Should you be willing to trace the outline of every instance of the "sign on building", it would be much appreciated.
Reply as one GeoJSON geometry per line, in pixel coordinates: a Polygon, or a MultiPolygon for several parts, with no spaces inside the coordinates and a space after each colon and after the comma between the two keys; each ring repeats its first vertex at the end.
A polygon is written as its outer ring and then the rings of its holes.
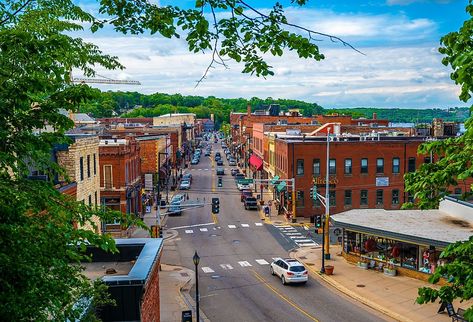
{"type": "Polygon", "coordinates": [[[153,174],[151,173],[146,173],[145,176],[145,190],[149,191],[151,190],[152,192],[153,188],[153,174]]]}
{"type": "Polygon", "coordinates": [[[376,186],[379,187],[385,187],[389,186],[389,177],[377,177],[376,180],[376,186]]]}

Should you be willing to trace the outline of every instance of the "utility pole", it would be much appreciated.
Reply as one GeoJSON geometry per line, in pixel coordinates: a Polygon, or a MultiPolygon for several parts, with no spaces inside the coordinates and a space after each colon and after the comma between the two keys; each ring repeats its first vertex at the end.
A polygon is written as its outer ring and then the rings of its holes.
{"type": "Polygon", "coordinates": [[[329,181],[329,173],[330,169],[329,165],[330,159],[330,127],[327,130],[327,141],[326,164],[326,192],[325,201],[326,205],[325,210],[326,210],[325,217],[323,221],[323,230],[324,236],[323,234],[324,244],[325,253],[324,255],[325,259],[330,259],[329,242],[330,241],[329,236],[329,224],[330,208],[330,204],[329,181]]]}

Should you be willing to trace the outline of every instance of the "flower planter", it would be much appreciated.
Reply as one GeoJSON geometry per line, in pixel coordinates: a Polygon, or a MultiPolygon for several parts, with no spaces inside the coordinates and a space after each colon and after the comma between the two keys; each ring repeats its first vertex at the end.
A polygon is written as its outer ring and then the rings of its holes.
{"type": "Polygon", "coordinates": [[[384,268],[383,271],[385,275],[390,276],[396,276],[396,272],[397,273],[396,269],[394,269],[384,268]]]}
{"type": "Polygon", "coordinates": [[[333,275],[334,267],[335,266],[330,265],[326,265],[325,268],[325,274],[328,275],[333,275]]]}
{"type": "Polygon", "coordinates": [[[359,268],[367,270],[368,268],[368,263],[364,262],[358,262],[357,264],[359,268]]]}

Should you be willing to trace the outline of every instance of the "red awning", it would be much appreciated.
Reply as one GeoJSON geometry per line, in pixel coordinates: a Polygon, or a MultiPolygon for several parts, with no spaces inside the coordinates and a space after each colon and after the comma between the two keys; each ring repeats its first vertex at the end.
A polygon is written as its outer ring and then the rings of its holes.
{"type": "Polygon", "coordinates": [[[256,170],[257,171],[262,170],[263,166],[263,161],[261,158],[254,154],[252,154],[249,159],[249,164],[255,168],[256,170]]]}

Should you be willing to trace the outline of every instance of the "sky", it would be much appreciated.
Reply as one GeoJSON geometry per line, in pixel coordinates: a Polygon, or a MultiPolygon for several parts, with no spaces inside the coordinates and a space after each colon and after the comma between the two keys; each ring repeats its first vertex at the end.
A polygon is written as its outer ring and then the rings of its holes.
{"type": "MultiPolygon", "coordinates": [[[[197,82],[204,72],[211,59],[210,53],[189,53],[184,39],[166,39],[157,35],[147,35],[133,36],[117,34],[109,30],[103,30],[94,34],[84,32],[79,35],[85,40],[97,44],[104,53],[118,56],[121,63],[127,68],[123,71],[105,71],[98,69],[99,74],[115,79],[139,80],[142,86],[120,85],[102,85],[96,86],[103,90],[137,91],[147,94],[158,92],[164,93],[229,98],[250,97],[295,99],[316,103],[326,108],[358,107],[407,108],[445,108],[466,105],[458,99],[459,89],[450,79],[451,68],[441,64],[442,55],[438,53],[439,41],[442,36],[452,31],[457,31],[468,17],[464,10],[469,0],[377,0],[367,1],[309,0],[305,7],[292,6],[290,1],[282,0],[284,9],[289,22],[339,37],[360,50],[362,54],[342,45],[323,38],[316,43],[326,58],[320,62],[302,59],[287,51],[282,57],[267,56],[268,63],[274,67],[275,75],[266,79],[241,73],[243,64],[230,63],[228,69],[218,66],[210,71],[205,80],[196,87],[197,82]]],[[[196,2],[187,0],[152,0],[160,5],[168,4],[190,7],[196,2]]],[[[254,7],[263,11],[268,10],[274,1],[246,0],[254,7]]],[[[82,7],[91,12],[96,12],[95,0],[80,0],[82,7]]]]}

